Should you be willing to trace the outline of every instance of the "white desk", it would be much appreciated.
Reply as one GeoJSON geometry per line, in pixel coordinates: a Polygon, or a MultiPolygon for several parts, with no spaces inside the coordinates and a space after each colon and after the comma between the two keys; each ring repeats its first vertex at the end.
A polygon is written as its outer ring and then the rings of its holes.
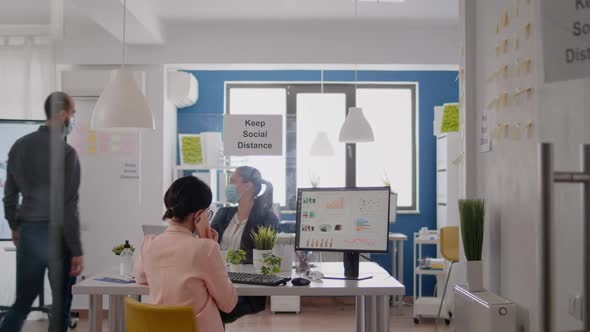
{"type": "MultiPolygon", "coordinates": [[[[312,282],[309,286],[293,286],[289,283],[285,286],[276,287],[235,284],[239,296],[356,296],[356,332],[378,332],[389,331],[389,296],[401,295],[405,294],[405,287],[377,264],[369,262],[360,262],[360,276],[373,276],[372,279],[359,281],[345,280],[332,280],[326,279],[312,282]]],[[[91,332],[102,332],[102,295],[109,295],[109,332],[125,332],[124,315],[124,300],[126,296],[138,297],[149,294],[148,286],[133,284],[120,284],[97,281],[101,276],[97,276],[80,282],[73,286],[72,293],[80,295],[88,295],[90,299],[89,318],[91,332]]],[[[321,263],[319,269],[328,277],[343,277],[343,263],[321,263]]],[[[244,266],[246,272],[253,271],[253,266],[244,266]]],[[[297,276],[294,272],[293,277],[297,276]]]]}

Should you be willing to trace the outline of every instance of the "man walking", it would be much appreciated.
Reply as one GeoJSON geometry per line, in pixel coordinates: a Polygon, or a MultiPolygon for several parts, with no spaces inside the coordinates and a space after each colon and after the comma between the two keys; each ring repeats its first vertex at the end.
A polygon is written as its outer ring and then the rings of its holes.
{"type": "Polygon", "coordinates": [[[65,142],[65,136],[71,132],[74,122],[75,106],[74,99],[62,92],[54,92],[48,96],[44,105],[47,122],[35,132],[20,138],[12,147],[9,153],[4,199],[5,216],[11,228],[13,241],[17,248],[17,279],[15,303],[7,312],[0,326],[0,332],[16,332],[20,331],[34,301],[43,287],[45,270],[48,269],[52,293],[52,305],[49,326],[51,332],[67,332],[71,302],[71,285],[73,277],[77,276],[83,271],[83,260],[79,226],[78,193],[80,182],[80,166],[76,151],[65,142]]]}

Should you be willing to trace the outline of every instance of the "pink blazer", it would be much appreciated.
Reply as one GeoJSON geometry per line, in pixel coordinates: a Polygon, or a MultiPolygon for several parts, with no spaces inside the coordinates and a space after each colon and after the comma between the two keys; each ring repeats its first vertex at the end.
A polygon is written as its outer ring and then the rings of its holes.
{"type": "Polygon", "coordinates": [[[229,313],[235,306],[238,299],[236,290],[227,275],[218,243],[212,240],[195,238],[189,230],[177,225],[171,224],[164,233],[157,236],[146,236],[143,243],[141,252],[134,268],[136,283],[149,285],[151,298],[154,304],[181,306],[191,306],[197,318],[198,332],[223,332],[223,326],[218,309],[229,313]]]}

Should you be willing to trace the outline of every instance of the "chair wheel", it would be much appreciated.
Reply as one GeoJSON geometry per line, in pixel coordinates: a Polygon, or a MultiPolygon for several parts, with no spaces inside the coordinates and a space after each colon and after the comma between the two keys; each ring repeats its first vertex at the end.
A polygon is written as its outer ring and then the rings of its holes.
{"type": "Polygon", "coordinates": [[[70,321],[69,326],[71,329],[75,329],[77,326],[77,321],[70,321]]]}
{"type": "Polygon", "coordinates": [[[453,317],[453,313],[449,311],[448,314],[451,319],[453,317]]]}
{"type": "Polygon", "coordinates": [[[447,326],[450,325],[450,319],[445,319],[445,323],[447,326]]]}
{"type": "Polygon", "coordinates": [[[417,318],[413,318],[414,324],[419,324],[419,319],[417,318]]]}

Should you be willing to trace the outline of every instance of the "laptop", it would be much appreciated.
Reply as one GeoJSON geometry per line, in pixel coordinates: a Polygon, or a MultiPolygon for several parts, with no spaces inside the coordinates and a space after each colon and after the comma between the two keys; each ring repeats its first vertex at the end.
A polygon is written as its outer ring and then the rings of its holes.
{"type": "Polygon", "coordinates": [[[167,226],[165,225],[142,225],[142,229],[144,234],[144,236],[149,235],[158,235],[164,232],[167,228],[167,226]]]}

